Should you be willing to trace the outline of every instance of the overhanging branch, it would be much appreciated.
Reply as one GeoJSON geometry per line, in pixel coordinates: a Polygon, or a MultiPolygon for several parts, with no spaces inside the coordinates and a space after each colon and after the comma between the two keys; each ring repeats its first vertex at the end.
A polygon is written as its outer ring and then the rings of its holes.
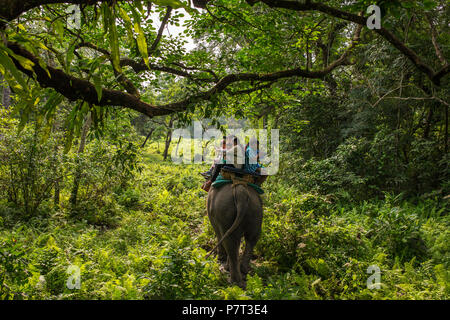
{"type": "Polygon", "coordinates": [[[164,16],[159,29],[156,37],[153,43],[149,49],[148,52],[149,56],[153,55],[153,54],[157,48],[160,41],[161,40],[164,29],[167,24],[172,12],[172,7],[168,7],[165,16],[164,16]]]}
{"type": "Polygon", "coordinates": [[[120,106],[132,109],[151,117],[173,113],[186,110],[189,105],[203,100],[207,100],[216,95],[221,93],[230,85],[234,83],[247,81],[259,83],[264,82],[273,82],[283,78],[294,77],[299,77],[321,79],[337,67],[345,63],[349,54],[356,44],[359,39],[361,26],[358,26],[350,46],[341,56],[341,57],[322,70],[317,70],[313,71],[297,68],[262,74],[256,73],[239,73],[226,75],[216,82],[214,86],[208,90],[191,96],[180,101],[158,106],[148,104],[132,94],[116,90],[102,88],[102,98],[98,100],[97,92],[95,86],[89,81],[72,76],[59,69],[47,66],[48,71],[41,67],[39,63],[39,59],[27,50],[15,42],[7,42],[7,46],[16,54],[25,57],[34,63],[33,71],[27,70],[13,57],[12,58],[18,69],[31,78],[35,76],[36,81],[43,87],[50,87],[71,100],[77,100],[81,99],[90,103],[101,106],[120,106]]]}
{"type": "MultiPolygon", "coordinates": [[[[251,6],[258,2],[262,2],[272,8],[282,8],[297,11],[318,11],[334,17],[353,22],[363,26],[366,25],[367,18],[335,8],[331,7],[319,2],[312,2],[309,0],[301,1],[279,0],[246,0],[251,6]]],[[[389,42],[411,61],[421,72],[425,73],[430,80],[435,84],[439,86],[442,78],[450,72],[450,68],[445,66],[436,72],[429,66],[411,49],[391,32],[383,27],[380,29],[373,29],[389,42]]]]}

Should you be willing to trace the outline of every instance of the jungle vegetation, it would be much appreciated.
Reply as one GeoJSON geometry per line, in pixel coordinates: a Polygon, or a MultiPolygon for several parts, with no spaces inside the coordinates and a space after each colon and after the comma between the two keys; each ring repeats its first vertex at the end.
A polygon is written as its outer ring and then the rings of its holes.
{"type": "Polygon", "coordinates": [[[225,0],[82,1],[77,0],[0,0],[0,62],[1,84],[0,129],[0,299],[448,299],[450,295],[450,202],[449,109],[450,9],[448,0],[405,1],[225,0]],[[262,236],[258,243],[245,290],[229,285],[214,256],[205,257],[216,241],[205,211],[206,193],[200,188],[203,180],[199,173],[209,169],[210,163],[175,165],[169,157],[180,141],[171,138],[175,129],[188,127],[199,119],[208,127],[227,128],[227,119],[244,120],[249,128],[280,129],[280,167],[277,174],[269,177],[263,187],[264,215],[262,236]],[[381,29],[367,28],[368,6],[375,3],[381,10],[381,29]],[[367,288],[368,268],[375,265],[381,270],[380,289],[367,288]],[[80,288],[68,288],[68,267],[76,266],[80,273],[80,288]]]}

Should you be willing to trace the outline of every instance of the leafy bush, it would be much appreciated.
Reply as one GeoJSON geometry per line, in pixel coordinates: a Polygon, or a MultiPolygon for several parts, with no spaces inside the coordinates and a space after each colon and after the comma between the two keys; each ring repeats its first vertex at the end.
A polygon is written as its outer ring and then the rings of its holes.
{"type": "Polygon", "coordinates": [[[205,213],[206,194],[200,190],[202,179],[197,173],[205,170],[205,166],[179,166],[153,159],[143,165],[143,172],[136,175],[133,185],[99,197],[80,198],[79,207],[65,208],[43,217],[33,217],[27,221],[10,219],[15,211],[1,203],[3,221],[0,227],[0,256],[1,298],[14,299],[387,299],[445,299],[449,297],[448,200],[429,197],[412,202],[403,195],[385,194],[383,199],[349,203],[336,196],[303,192],[283,177],[269,177],[265,185],[263,228],[252,262],[253,269],[247,277],[247,290],[228,285],[226,273],[222,273],[214,257],[206,259],[205,254],[215,243],[214,233],[205,213]],[[70,265],[79,266],[81,274],[81,289],[69,289],[66,284],[68,278],[67,269],[70,265]],[[381,273],[381,289],[367,289],[368,269],[371,265],[379,266],[381,273]]]}
{"type": "Polygon", "coordinates": [[[23,299],[23,294],[22,290],[26,282],[28,275],[27,268],[27,252],[24,245],[19,242],[13,237],[3,240],[0,239],[0,299],[23,299]]]}
{"type": "MultiPolygon", "coordinates": [[[[38,212],[43,202],[51,197],[51,191],[56,183],[65,173],[65,166],[66,158],[61,155],[61,151],[59,147],[61,137],[58,134],[42,142],[43,131],[36,126],[28,125],[19,133],[17,131],[17,121],[11,120],[0,126],[0,195],[16,206],[21,209],[23,215],[29,217],[38,212]]],[[[0,117],[8,119],[4,110],[0,110],[0,117]]]]}
{"type": "Polygon", "coordinates": [[[158,259],[154,261],[154,264],[150,274],[150,281],[146,289],[146,298],[153,299],[210,299],[215,297],[213,284],[217,281],[218,277],[217,273],[211,263],[202,259],[202,251],[185,246],[185,236],[180,236],[176,242],[183,247],[170,247],[162,251],[158,259]]]}

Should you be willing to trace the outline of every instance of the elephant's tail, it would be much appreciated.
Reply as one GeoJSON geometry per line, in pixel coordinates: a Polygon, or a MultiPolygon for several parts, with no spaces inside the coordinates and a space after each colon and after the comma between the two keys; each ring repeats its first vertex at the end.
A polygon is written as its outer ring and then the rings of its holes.
{"type": "Polygon", "coordinates": [[[249,195],[247,183],[243,184],[233,184],[232,189],[233,194],[233,198],[236,210],[236,217],[232,225],[226,232],[213,249],[207,254],[206,258],[210,256],[222,243],[225,239],[241,225],[245,216],[245,213],[248,211],[249,195]],[[246,191],[241,193],[242,194],[246,193],[246,197],[245,201],[241,201],[241,205],[238,205],[238,201],[236,193],[236,189],[240,186],[246,191]]]}

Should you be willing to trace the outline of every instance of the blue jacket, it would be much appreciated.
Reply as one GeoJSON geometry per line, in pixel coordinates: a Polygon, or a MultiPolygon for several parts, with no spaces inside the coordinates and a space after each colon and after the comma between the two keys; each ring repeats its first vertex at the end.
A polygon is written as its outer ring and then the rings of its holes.
{"type": "Polygon", "coordinates": [[[259,163],[255,163],[257,160],[258,152],[250,147],[249,145],[245,151],[245,163],[244,170],[250,173],[255,173],[257,169],[262,167],[259,163]],[[252,162],[254,163],[250,163],[251,162],[252,162]]]}

